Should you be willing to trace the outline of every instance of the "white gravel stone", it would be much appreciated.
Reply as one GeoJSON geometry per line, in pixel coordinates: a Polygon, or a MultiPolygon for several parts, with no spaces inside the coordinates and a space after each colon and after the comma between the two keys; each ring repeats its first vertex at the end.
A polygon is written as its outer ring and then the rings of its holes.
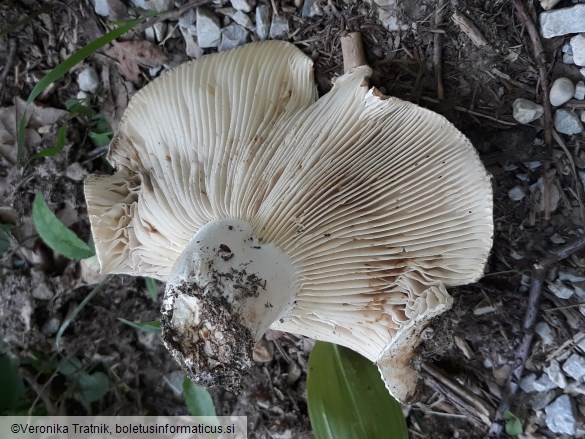
{"type": "Polygon", "coordinates": [[[554,337],[553,332],[549,324],[542,321],[537,323],[535,327],[535,331],[540,337],[544,345],[551,345],[554,341],[554,337]]]}
{"type": "Polygon", "coordinates": [[[574,54],[572,52],[571,44],[570,43],[566,43],[561,47],[562,53],[565,53],[570,55],[574,54]]]}
{"type": "Polygon", "coordinates": [[[585,281],[585,277],[582,273],[582,270],[568,268],[562,270],[558,272],[558,279],[561,281],[568,281],[573,283],[576,282],[581,282],[585,281]]]}
{"type": "Polygon", "coordinates": [[[583,68],[582,68],[579,70],[582,76],[585,77],[585,67],[583,68]]]}
{"type": "Polygon", "coordinates": [[[548,288],[554,295],[561,299],[569,299],[575,292],[569,287],[563,284],[561,280],[557,280],[553,283],[549,283],[548,288]]]}
{"type": "Polygon", "coordinates": [[[585,353],[585,332],[579,332],[573,336],[573,341],[578,348],[585,353]]]}
{"type": "Polygon", "coordinates": [[[251,31],[254,31],[255,27],[254,23],[252,21],[248,15],[242,11],[237,11],[230,17],[236,23],[242,26],[251,31]]]}
{"type": "Polygon", "coordinates": [[[287,34],[289,30],[289,27],[287,18],[281,15],[273,15],[271,24],[270,29],[270,38],[273,39],[287,34]]]}
{"type": "Polygon", "coordinates": [[[106,17],[109,15],[109,11],[108,0],[94,0],[94,9],[96,13],[97,14],[101,16],[106,17]]]}
{"type": "Polygon", "coordinates": [[[519,186],[514,187],[508,191],[508,195],[509,197],[512,201],[520,201],[525,198],[525,194],[523,189],[519,186]]]}
{"type": "Polygon", "coordinates": [[[540,27],[541,35],[545,38],[551,38],[557,36],[575,33],[585,32],[585,4],[581,4],[566,8],[562,8],[544,12],[540,14],[540,27]]]}
{"type": "Polygon", "coordinates": [[[270,12],[269,8],[265,5],[259,5],[256,9],[256,34],[260,40],[264,40],[268,38],[270,30],[270,23],[271,25],[270,16],[270,12]]]}
{"type": "Polygon", "coordinates": [[[529,393],[535,391],[534,386],[535,380],[536,382],[536,376],[533,372],[521,379],[520,384],[521,389],[526,393],[529,393]]]}
{"type": "Polygon", "coordinates": [[[559,0],[540,0],[541,7],[546,10],[552,9],[557,4],[561,1],[559,0]]]}
{"type": "Polygon", "coordinates": [[[562,373],[560,364],[556,360],[552,360],[549,366],[545,367],[544,371],[548,376],[558,387],[563,388],[567,387],[567,381],[565,375],[562,373]]]}
{"type": "Polygon", "coordinates": [[[573,404],[569,395],[562,395],[545,408],[546,416],[545,421],[547,426],[552,432],[557,433],[572,435],[575,433],[576,427],[575,410],[573,404]]]}
{"type": "Polygon", "coordinates": [[[559,386],[555,383],[555,382],[551,380],[549,376],[545,373],[537,380],[533,383],[533,387],[534,391],[544,392],[555,389],[559,386]]]}
{"type": "Polygon", "coordinates": [[[578,81],[575,87],[574,99],[581,100],[585,99],[585,82],[583,81],[578,81]]]}
{"type": "Polygon", "coordinates": [[[543,115],[544,111],[543,106],[526,99],[520,98],[514,100],[513,105],[513,116],[515,120],[521,123],[526,124],[530,123],[539,118],[543,115]]]}
{"type": "Polygon", "coordinates": [[[97,72],[91,67],[87,67],[78,74],[77,80],[80,90],[90,93],[96,92],[99,86],[99,78],[97,72]]]}
{"type": "Polygon", "coordinates": [[[310,17],[319,16],[323,14],[322,8],[321,8],[316,0],[304,0],[302,11],[302,16],[305,17],[310,17]]]}
{"type": "Polygon", "coordinates": [[[565,361],[562,367],[563,371],[565,372],[578,382],[584,378],[585,378],[585,357],[579,355],[574,353],[565,361]]]}
{"type": "Polygon", "coordinates": [[[580,118],[581,120],[581,122],[585,123],[585,109],[581,114],[580,118]]]}
{"type": "Polygon", "coordinates": [[[196,12],[197,32],[198,45],[203,48],[216,47],[220,44],[221,38],[221,31],[219,19],[212,11],[204,8],[197,8],[196,12]]]}
{"type": "Polygon", "coordinates": [[[565,53],[562,56],[562,61],[564,64],[568,64],[571,65],[575,64],[573,56],[565,53]]]}
{"type": "Polygon", "coordinates": [[[570,42],[571,46],[573,59],[575,64],[579,66],[585,66],[585,34],[580,34],[571,38],[570,42]]]}
{"type": "Polygon", "coordinates": [[[565,103],[571,99],[574,95],[575,89],[574,85],[571,80],[565,77],[561,77],[556,79],[553,83],[551,88],[549,97],[551,105],[555,106],[559,106],[565,103]]]}
{"type": "Polygon", "coordinates": [[[557,395],[558,394],[554,391],[543,392],[539,392],[534,395],[532,401],[531,408],[536,412],[541,410],[545,408],[550,402],[554,400],[557,395]]]}
{"type": "Polygon", "coordinates": [[[565,109],[558,109],[555,113],[554,118],[554,122],[555,128],[558,132],[569,135],[580,134],[583,130],[583,125],[581,121],[577,115],[573,111],[565,109]]]}
{"type": "Polygon", "coordinates": [[[254,0],[231,0],[231,3],[233,7],[237,10],[247,13],[251,12],[255,5],[256,5],[256,1],[254,0]]]}
{"type": "Polygon", "coordinates": [[[248,39],[248,31],[242,26],[236,23],[231,23],[231,24],[222,29],[222,36],[220,45],[218,49],[220,51],[224,51],[232,49],[240,46],[246,43],[248,39]]]}

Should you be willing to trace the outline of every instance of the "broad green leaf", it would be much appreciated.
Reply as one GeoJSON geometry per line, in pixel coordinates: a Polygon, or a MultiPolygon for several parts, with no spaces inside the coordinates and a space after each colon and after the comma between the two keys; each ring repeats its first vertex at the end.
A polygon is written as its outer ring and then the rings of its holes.
{"type": "Polygon", "coordinates": [[[150,298],[154,301],[158,300],[157,299],[158,293],[155,280],[147,277],[145,280],[146,287],[150,298]]]}
{"type": "Polygon", "coordinates": [[[95,254],[93,250],[70,230],[64,226],[48,207],[41,193],[37,193],[33,205],[33,220],[38,233],[44,242],[53,250],[73,260],[78,260],[90,257],[95,254]]]}
{"type": "Polygon", "coordinates": [[[60,360],[57,366],[57,370],[62,374],[67,377],[72,377],[77,375],[83,372],[83,367],[81,363],[77,358],[73,357],[65,357],[60,360]]]}
{"type": "Polygon", "coordinates": [[[504,412],[504,419],[506,420],[505,429],[506,433],[511,436],[516,436],[522,434],[523,430],[521,421],[514,413],[508,410],[504,412]]]}
{"type": "Polygon", "coordinates": [[[317,342],[309,359],[307,383],[309,415],[316,439],[348,439],[361,438],[376,439],[380,438],[404,439],[408,438],[407,428],[399,403],[394,400],[388,392],[375,365],[360,355],[346,348],[329,343],[317,342]]]}
{"type": "Polygon", "coordinates": [[[2,223],[0,226],[0,256],[7,251],[10,246],[10,244],[14,239],[10,232],[12,228],[14,228],[13,224],[2,223]]]}
{"type": "Polygon", "coordinates": [[[183,384],[183,393],[186,405],[192,416],[216,416],[215,408],[211,397],[208,391],[204,388],[193,384],[188,377],[185,377],[183,384]]]}
{"type": "Polygon", "coordinates": [[[91,374],[83,373],[79,378],[78,383],[78,387],[80,398],[84,403],[89,404],[93,402],[101,400],[107,393],[109,389],[109,378],[104,372],[96,372],[91,374]]]}
{"type": "Polygon", "coordinates": [[[0,354],[0,415],[10,410],[14,410],[17,406],[24,392],[24,386],[18,368],[17,363],[11,360],[9,356],[5,354],[0,354]]]}
{"type": "Polygon", "coordinates": [[[95,111],[86,105],[85,106],[84,100],[74,99],[68,99],[65,103],[67,109],[71,115],[75,116],[79,116],[91,118],[95,115],[95,111]]]}
{"type": "Polygon", "coordinates": [[[56,155],[63,150],[66,141],[66,137],[68,125],[66,121],[59,129],[57,133],[54,147],[48,148],[37,153],[30,157],[29,162],[42,157],[52,157],[56,155]]]}
{"type": "Polygon", "coordinates": [[[134,328],[148,332],[160,332],[160,321],[156,320],[147,322],[136,322],[127,320],[122,318],[118,318],[118,320],[134,328]]]}
{"type": "MultiPolygon", "coordinates": [[[[132,29],[145,20],[141,18],[130,21],[126,24],[111,31],[101,37],[94,40],[76,52],[59,64],[43,77],[32,90],[26,102],[28,104],[32,103],[47,87],[68,73],[70,70],[103,47],[132,29]]],[[[18,126],[17,155],[17,162],[21,164],[24,153],[25,146],[26,120],[26,110],[25,114],[21,116],[18,126]]]]}
{"type": "Polygon", "coordinates": [[[98,133],[91,131],[88,134],[88,136],[94,145],[94,146],[98,148],[103,146],[107,146],[110,142],[112,138],[113,132],[98,133]]]}

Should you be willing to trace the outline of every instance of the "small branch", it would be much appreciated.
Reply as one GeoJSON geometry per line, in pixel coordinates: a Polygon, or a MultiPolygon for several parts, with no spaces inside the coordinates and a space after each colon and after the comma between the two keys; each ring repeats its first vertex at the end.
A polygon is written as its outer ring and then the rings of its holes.
{"type": "Polygon", "coordinates": [[[524,334],[521,343],[517,349],[515,356],[512,370],[496,413],[495,418],[486,436],[487,439],[494,439],[500,437],[504,426],[504,414],[510,407],[513,399],[519,387],[526,361],[530,353],[530,348],[533,340],[535,327],[542,295],[542,287],[548,269],[560,261],[581,250],[585,249],[585,234],[575,240],[566,244],[550,253],[534,265],[528,300],[527,310],[524,318],[523,327],[524,334]]]}
{"type": "Polygon", "coordinates": [[[341,38],[341,42],[344,65],[344,72],[349,73],[358,66],[368,65],[364,51],[361,33],[355,32],[342,37],[341,38]]]}
{"type": "Polygon", "coordinates": [[[462,32],[466,34],[477,47],[481,47],[489,44],[486,38],[469,17],[466,16],[456,9],[451,18],[455,24],[459,27],[462,32]]]}
{"type": "Polygon", "coordinates": [[[11,71],[14,63],[16,51],[16,40],[10,37],[8,51],[4,65],[0,74],[0,104],[2,101],[5,82],[9,72],[11,71]]]}
{"type": "MultiPolygon", "coordinates": [[[[442,52],[444,35],[438,32],[433,34],[433,66],[435,78],[436,90],[436,94],[438,101],[444,101],[444,87],[442,79],[442,52]]],[[[440,6],[435,14],[434,21],[434,26],[436,30],[442,25],[444,14],[444,7],[440,6]]]]}
{"type": "Polygon", "coordinates": [[[551,109],[549,97],[549,85],[544,52],[540,37],[535,25],[522,0],[514,0],[513,2],[517,17],[525,26],[530,38],[533,48],[535,61],[539,74],[540,84],[542,92],[542,104],[544,108],[544,119],[545,129],[544,138],[546,146],[551,146],[552,140],[552,128],[553,126],[551,109]]]}

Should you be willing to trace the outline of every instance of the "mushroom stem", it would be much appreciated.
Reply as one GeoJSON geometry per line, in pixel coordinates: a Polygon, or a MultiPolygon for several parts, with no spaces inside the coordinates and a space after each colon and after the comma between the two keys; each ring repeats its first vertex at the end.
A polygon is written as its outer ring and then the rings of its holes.
{"type": "Polygon", "coordinates": [[[177,260],[168,279],[162,310],[161,326],[164,343],[197,385],[211,386],[220,384],[230,390],[238,390],[244,372],[252,366],[252,348],[272,323],[290,311],[296,291],[296,270],[287,255],[274,245],[263,243],[253,235],[252,227],[249,223],[239,220],[222,219],[212,221],[200,229],[177,260]]]}
{"type": "Polygon", "coordinates": [[[368,65],[365,55],[361,33],[355,32],[342,37],[341,38],[341,42],[344,65],[344,73],[349,73],[358,66],[368,65]]]}

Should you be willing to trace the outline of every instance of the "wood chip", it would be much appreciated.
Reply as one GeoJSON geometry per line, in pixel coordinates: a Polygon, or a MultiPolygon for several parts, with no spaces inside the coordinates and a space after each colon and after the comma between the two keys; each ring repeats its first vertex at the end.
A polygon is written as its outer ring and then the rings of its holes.
{"type": "Polygon", "coordinates": [[[482,33],[473,22],[471,19],[456,9],[451,18],[455,24],[459,27],[462,32],[466,34],[477,47],[481,47],[487,45],[488,41],[482,33]]]}

